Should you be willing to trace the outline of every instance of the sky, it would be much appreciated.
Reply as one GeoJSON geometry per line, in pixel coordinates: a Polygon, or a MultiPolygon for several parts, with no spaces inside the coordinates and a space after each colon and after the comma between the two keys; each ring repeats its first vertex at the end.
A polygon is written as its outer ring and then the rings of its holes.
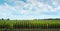
{"type": "Polygon", "coordinates": [[[1,18],[8,19],[6,18],[15,19],[25,20],[36,19],[41,19],[54,18],[60,18],[60,0],[0,0],[0,20],[1,18]]]}

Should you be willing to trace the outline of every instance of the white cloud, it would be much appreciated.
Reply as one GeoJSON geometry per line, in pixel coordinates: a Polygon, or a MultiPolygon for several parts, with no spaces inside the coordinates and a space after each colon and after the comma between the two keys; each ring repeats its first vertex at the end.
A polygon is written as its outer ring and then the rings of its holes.
{"type": "MultiPolygon", "coordinates": [[[[35,16],[35,15],[38,15],[39,14],[38,18],[41,15],[40,13],[42,12],[57,12],[58,10],[60,10],[60,6],[58,6],[59,5],[58,2],[55,1],[54,0],[52,1],[53,5],[57,5],[57,8],[53,8],[51,5],[40,2],[39,2],[37,0],[27,0],[27,2],[25,3],[21,1],[18,0],[6,0],[7,2],[6,3],[4,3],[4,5],[0,5],[0,15],[4,17],[10,17],[10,18],[21,18],[22,17],[23,20],[23,16],[20,15],[17,15],[17,16],[13,15],[14,12],[17,12],[17,14],[21,14],[24,15],[24,20],[25,18],[28,19],[28,18],[26,18],[27,17],[26,15],[31,15],[31,16],[28,16],[29,17],[29,19],[31,19],[34,18],[33,15],[35,16]],[[14,4],[14,6],[10,6],[8,3],[8,2],[15,2],[13,3],[14,4]],[[33,15],[32,15],[33,14],[33,15]],[[21,17],[20,16],[21,16],[21,17]]],[[[35,18],[37,18],[36,16],[35,18]]],[[[42,18],[42,17],[41,18],[42,18]]]]}
{"type": "MultiPolygon", "coordinates": [[[[41,2],[37,2],[36,0],[27,0],[28,3],[25,3],[21,1],[15,0],[16,1],[13,0],[14,2],[14,4],[18,6],[17,8],[14,6],[18,11],[18,8],[25,8],[28,10],[32,10],[34,7],[39,9],[37,9],[38,13],[40,11],[49,11],[49,10],[54,12],[54,10],[56,9],[52,8],[53,7],[49,5],[41,2]],[[39,10],[39,11],[38,12],[38,10],[39,10]]],[[[55,2],[55,3],[52,1],[54,5],[58,4],[55,2]]],[[[11,0],[9,0],[11,1],[13,1],[11,0]]],[[[21,9],[19,9],[19,10],[20,10],[21,9]]],[[[22,9],[22,10],[23,10],[24,9],[22,9]]]]}

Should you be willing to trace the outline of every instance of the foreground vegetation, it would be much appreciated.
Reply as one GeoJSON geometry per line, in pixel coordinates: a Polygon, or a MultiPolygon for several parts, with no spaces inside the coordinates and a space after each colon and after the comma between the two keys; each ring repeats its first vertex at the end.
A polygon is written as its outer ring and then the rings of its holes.
{"type": "Polygon", "coordinates": [[[60,20],[0,20],[0,29],[34,29],[32,28],[37,29],[48,29],[55,28],[53,29],[57,28],[60,28],[60,20]]]}
{"type": "Polygon", "coordinates": [[[60,31],[60,29],[0,29],[0,31],[60,31]]]}

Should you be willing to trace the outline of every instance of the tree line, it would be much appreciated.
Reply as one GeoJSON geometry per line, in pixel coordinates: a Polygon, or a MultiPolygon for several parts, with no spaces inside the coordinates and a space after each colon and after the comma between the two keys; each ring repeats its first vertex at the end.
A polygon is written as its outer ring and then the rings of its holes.
{"type": "Polygon", "coordinates": [[[5,19],[4,18],[0,19],[1,20],[11,20],[9,18],[5,19]]]}
{"type": "Polygon", "coordinates": [[[60,20],[60,18],[54,18],[56,19],[49,18],[47,19],[43,19],[46,20],[60,20]]]}

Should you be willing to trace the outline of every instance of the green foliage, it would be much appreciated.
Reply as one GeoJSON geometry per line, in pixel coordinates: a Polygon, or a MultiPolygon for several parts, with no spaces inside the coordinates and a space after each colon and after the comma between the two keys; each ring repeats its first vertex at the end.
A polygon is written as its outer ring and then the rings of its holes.
{"type": "Polygon", "coordinates": [[[0,23],[0,28],[12,29],[16,28],[14,29],[19,28],[41,28],[39,29],[47,28],[45,29],[50,28],[60,28],[60,20],[8,20],[10,21],[6,20],[1,20],[0,23]]]}

